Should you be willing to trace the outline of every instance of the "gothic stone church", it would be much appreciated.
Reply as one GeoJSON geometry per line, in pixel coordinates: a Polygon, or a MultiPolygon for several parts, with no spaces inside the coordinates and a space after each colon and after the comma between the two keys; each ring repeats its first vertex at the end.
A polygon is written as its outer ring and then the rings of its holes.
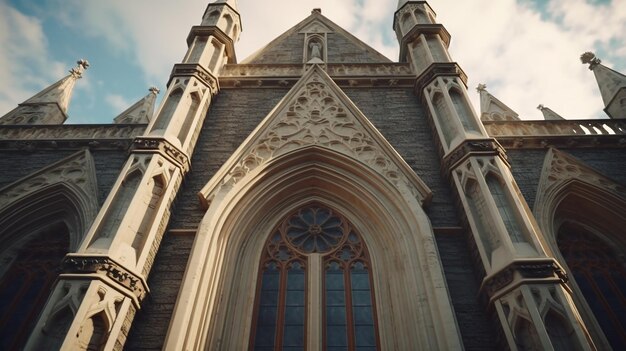
{"type": "Polygon", "coordinates": [[[393,24],[400,46],[400,61],[394,63],[325,17],[319,9],[245,60],[237,62],[234,45],[241,33],[242,16],[235,0],[210,2],[199,24],[189,30],[187,55],[173,67],[161,107],[154,107],[156,89],[106,125],[64,125],[72,89],[89,64],[82,60],[68,75],[0,117],[0,350],[55,350],[463,350],[619,350],[626,344],[626,189],[626,76],[606,67],[590,52],[580,57],[596,77],[610,120],[567,120],[544,106],[545,121],[521,121],[515,112],[479,85],[480,113],[469,103],[465,73],[447,52],[450,36],[426,1],[400,1],[393,24]]]}

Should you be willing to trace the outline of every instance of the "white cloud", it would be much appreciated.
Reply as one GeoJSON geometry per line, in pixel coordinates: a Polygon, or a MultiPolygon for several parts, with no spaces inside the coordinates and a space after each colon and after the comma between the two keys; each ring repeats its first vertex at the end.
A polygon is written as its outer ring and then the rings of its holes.
{"type": "MultiPolygon", "coordinates": [[[[438,19],[452,35],[451,54],[469,76],[470,93],[476,107],[478,96],[472,89],[480,82],[489,84],[488,90],[525,118],[541,118],[541,113],[534,108],[541,102],[567,118],[594,118],[602,116],[602,104],[594,76],[577,60],[582,51],[597,50],[604,63],[618,70],[626,71],[626,0],[616,0],[604,5],[592,5],[586,0],[551,0],[546,7],[548,13],[540,14],[528,0],[481,0],[465,1],[439,0],[429,2],[438,15],[438,19]]],[[[185,40],[191,26],[199,24],[208,0],[176,2],[165,0],[104,1],[48,0],[46,4],[56,16],[78,34],[104,40],[107,53],[131,55],[143,74],[144,84],[165,83],[173,64],[180,61],[186,50],[185,40]]],[[[240,42],[236,44],[237,56],[240,61],[309,15],[312,8],[322,8],[323,14],[393,60],[397,60],[399,49],[391,26],[397,0],[264,0],[239,0],[243,29],[240,42]]],[[[41,24],[37,19],[20,14],[0,0],[0,78],[2,82],[19,82],[13,89],[0,88],[0,109],[6,110],[25,98],[25,90],[33,94],[32,85],[45,86],[63,75],[60,68],[67,69],[66,64],[52,63],[55,73],[44,69],[50,58],[41,24]]],[[[108,86],[106,82],[97,88],[108,86]]]]}
{"type": "Polygon", "coordinates": [[[33,17],[26,16],[8,5],[5,1],[0,1],[0,52],[0,81],[2,85],[0,89],[0,116],[16,107],[18,103],[24,101],[44,87],[61,78],[65,73],[59,71],[60,63],[49,59],[46,38],[40,21],[33,17]]]}
{"type": "Polygon", "coordinates": [[[123,96],[115,94],[108,94],[105,98],[106,102],[116,111],[121,112],[125,110],[129,107],[131,106],[131,102],[128,100],[123,96]]]}

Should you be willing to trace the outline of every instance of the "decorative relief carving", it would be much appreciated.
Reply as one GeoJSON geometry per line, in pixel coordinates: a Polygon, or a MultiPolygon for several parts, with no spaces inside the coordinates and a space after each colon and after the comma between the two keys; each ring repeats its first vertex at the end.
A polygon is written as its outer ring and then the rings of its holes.
{"type": "MultiPolygon", "coordinates": [[[[385,76],[412,75],[413,73],[409,64],[399,63],[387,63],[383,64],[327,64],[327,73],[331,76],[385,76]]],[[[244,64],[242,65],[225,65],[223,70],[220,75],[220,78],[229,77],[268,76],[268,77],[277,76],[291,76],[298,77],[302,75],[303,71],[302,65],[276,65],[244,64]]]]}
{"type": "Polygon", "coordinates": [[[415,89],[419,96],[423,95],[424,88],[430,84],[435,78],[440,76],[449,77],[459,77],[465,86],[467,85],[467,76],[457,63],[449,63],[437,62],[431,64],[417,79],[415,82],[415,89]]]}
{"type": "Polygon", "coordinates": [[[147,293],[148,289],[146,282],[137,275],[127,270],[108,257],[96,256],[83,256],[67,255],[63,262],[64,273],[71,274],[95,274],[105,276],[122,286],[126,290],[136,297],[139,303],[144,299],[147,293]]]}
{"type": "Polygon", "coordinates": [[[489,135],[494,137],[503,136],[536,136],[540,135],[549,136],[563,135],[578,136],[609,135],[626,135],[626,122],[619,120],[553,120],[551,121],[484,121],[484,125],[489,135]]]}
{"type": "Polygon", "coordinates": [[[316,71],[296,94],[293,99],[280,115],[276,117],[260,136],[255,139],[254,145],[244,154],[223,179],[221,185],[208,194],[207,199],[211,199],[221,186],[232,186],[253,170],[272,159],[296,149],[311,145],[320,145],[355,158],[368,165],[394,184],[402,191],[422,202],[422,197],[408,179],[377,142],[340,100],[316,71]]]}
{"type": "Polygon", "coordinates": [[[476,155],[497,155],[508,165],[505,149],[494,139],[485,139],[483,140],[467,140],[462,143],[445,157],[443,164],[444,169],[451,170],[471,154],[476,155]]]}
{"type": "Polygon", "coordinates": [[[6,187],[0,190],[0,209],[4,208],[17,200],[34,192],[45,188],[51,185],[59,183],[65,183],[73,185],[83,191],[86,196],[97,198],[97,188],[95,172],[92,157],[88,151],[84,150],[58,162],[40,171],[6,187]]]}
{"type": "Polygon", "coordinates": [[[574,180],[578,180],[584,183],[590,184],[602,189],[608,190],[618,196],[624,198],[626,193],[626,188],[592,169],[572,156],[555,149],[550,149],[544,165],[544,171],[541,178],[538,193],[540,197],[548,194],[552,194],[556,188],[560,188],[565,183],[574,180]]]}
{"type": "Polygon", "coordinates": [[[77,139],[129,139],[142,134],[147,126],[146,124],[134,124],[128,125],[120,124],[112,125],[27,125],[4,126],[0,127],[0,140],[29,140],[62,139],[66,140],[77,139]]]}
{"type": "Polygon", "coordinates": [[[562,268],[558,265],[554,259],[545,259],[547,260],[519,261],[514,262],[494,275],[490,277],[485,278],[482,285],[482,292],[487,294],[488,297],[492,297],[496,293],[515,281],[515,280],[538,279],[547,279],[566,283],[568,279],[567,275],[562,268]]]}
{"type": "Polygon", "coordinates": [[[189,170],[190,165],[188,156],[178,148],[170,143],[165,138],[151,137],[139,137],[134,140],[132,150],[134,152],[154,152],[156,151],[162,154],[179,166],[185,172],[189,170]]]}
{"type": "Polygon", "coordinates": [[[217,78],[210,72],[205,69],[205,68],[198,64],[175,64],[170,77],[170,82],[173,77],[195,77],[210,89],[212,95],[216,95],[219,90],[219,86],[217,78]]]}

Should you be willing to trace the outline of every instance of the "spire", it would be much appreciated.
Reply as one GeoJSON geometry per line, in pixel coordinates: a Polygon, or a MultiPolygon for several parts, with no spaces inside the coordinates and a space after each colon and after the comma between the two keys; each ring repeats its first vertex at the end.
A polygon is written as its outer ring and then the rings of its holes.
{"type": "Polygon", "coordinates": [[[155,87],[150,87],[148,94],[137,102],[114,118],[114,123],[119,124],[148,124],[152,118],[157,94],[161,91],[155,87]]]}
{"type": "Polygon", "coordinates": [[[484,84],[479,84],[476,89],[480,95],[481,119],[483,121],[506,121],[519,120],[518,113],[517,113],[491,94],[486,90],[487,86],[484,84]]]}
{"type": "Polygon", "coordinates": [[[542,112],[545,120],[547,121],[552,120],[552,121],[557,120],[565,120],[565,119],[555,112],[549,108],[544,106],[545,105],[541,104],[536,108],[538,109],[542,112]]]}
{"type": "Polygon", "coordinates": [[[595,56],[593,52],[586,52],[581,55],[580,59],[583,64],[589,64],[589,69],[593,71],[597,81],[605,107],[605,112],[612,118],[626,118],[626,76],[601,64],[601,60],[595,56]]]}
{"type": "Polygon", "coordinates": [[[67,118],[67,112],[75,83],[78,79],[82,78],[82,74],[89,65],[87,60],[82,59],[77,62],[77,66],[69,70],[70,74],[66,76],[20,104],[16,108],[0,118],[0,124],[62,124],[67,118]]]}

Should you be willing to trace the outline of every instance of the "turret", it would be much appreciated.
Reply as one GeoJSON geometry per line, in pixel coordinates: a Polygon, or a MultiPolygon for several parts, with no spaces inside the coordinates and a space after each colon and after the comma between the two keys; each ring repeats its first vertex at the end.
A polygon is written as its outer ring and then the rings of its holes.
{"type": "Polygon", "coordinates": [[[610,118],[617,119],[626,119],[626,76],[601,64],[601,60],[595,56],[593,52],[586,52],[581,55],[580,59],[583,64],[589,64],[589,69],[593,71],[597,81],[605,106],[604,110],[610,118]]]}
{"type": "Polygon", "coordinates": [[[168,84],[168,88],[161,106],[156,116],[146,130],[150,137],[166,138],[169,142],[186,153],[191,153],[195,139],[212,98],[219,90],[217,78],[223,66],[227,63],[236,63],[234,42],[238,40],[241,29],[241,23],[236,0],[219,0],[209,4],[203,16],[201,25],[192,27],[187,39],[188,50],[181,63],[174,65],[168,84]]]}
{"type": "Polygon", "coordinates": [[[447,49],[450,43],[450,35],[444,27],[440,24],[435,23],[436,14],[426,1],[412,1],[400,0],[397,11],[394,16],[393,28],[396,33],[400,46],[400,54],[399,61],[412,63],[418,75],[431,64],[435,62],[451,62],[447,49]]]}
{"type": "Polygon", "coordinates": [[[82,59],[77,62],[77,66],[71,69],[69,74],[32,97],[20,104],[14,109],[0,118],[0,125],[5,125],[28,124],[32,125],[43,124],[63,124],[67,118],[67,111],[72,94],[74,85],[78,79],[82,78],[82,74],[89,65],[87,60],[82,59]]]}

